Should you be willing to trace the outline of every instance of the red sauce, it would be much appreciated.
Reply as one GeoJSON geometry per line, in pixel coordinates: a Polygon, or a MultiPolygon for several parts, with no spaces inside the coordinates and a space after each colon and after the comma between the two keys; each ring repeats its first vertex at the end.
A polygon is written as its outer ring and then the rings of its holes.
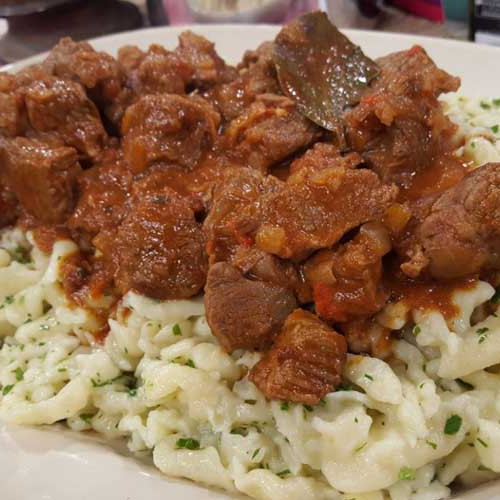
{"type": "Polygon", "coordinates": [[[460,182],[470,169],[468,163],[450,153],[446,153],[437,157],[429,166],[413,174],[406,186],[403,187],[400,193],[400,199],[405,200],[413,201],[426,196],[443,192],[460,182]]]}
{"type": "Polygon", "coordinates": [[[459,310],[452,300],[454,292],[473,288],[477,282],[477,278],[471,277],[443,282],[416,280],[408,278],[398,272],[389,278],[386,278],[386,283],[391,292],[391,302],[404,301],[413,309],[422,310],[438,310],[447,318],[452,318],[458,314],[459,310]]]}

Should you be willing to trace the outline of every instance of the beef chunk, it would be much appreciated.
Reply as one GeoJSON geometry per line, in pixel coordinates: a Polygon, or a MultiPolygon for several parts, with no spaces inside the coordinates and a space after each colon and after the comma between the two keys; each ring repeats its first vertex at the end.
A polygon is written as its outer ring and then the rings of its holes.
{"type": "Polygon", "coordinates": [[[287,316],[296,306],[296,300],[292,291],[275,280],[271,281],[265,281],[248,277],[230,264],[225,262],[219,262],[209,268],[205,290],[205,303],[207,320],[214,334],[224,349],[229,352],[242,348],[251,350],[268,348],[287,316]]]}
{"type": "Polygon", "coordinates": [[[470,173],[458,184],[442,194],[421,202],[419,209],[415,211],[414,219],[410,222],[407,232],[396,245],[400,255],[409,260],[401,266],[402,271],[412,277],[427,273],[432,277],[440,279],[453,279],[477,273],[484,269],[500,269],[500,163],[490,163],[479,168],[470,173]]]}
{"type": "Polygon", "coordinates": [[[23,96],[16,92],[18,86],[16,77],[7,73],[0,72],[0,134],[7,137],[14,137],[23,134],[27,127],[27,121],[24,103],[23,96]]]}
{"type": "Polygon", "coordinates": [[[272,42],[264,42],[254,51],[246,51],[242,62],[238,67],[237,76],[231,81],[227,83],[221,82],[203,94],[205,98],[213,102],[225,121],[230,121],[239,116],[260,94],[280,94],[281,90],[276,75],[275,65],[272,58],[273,46],[272,42]]]}
{"type": "Polygon", "coordinates": [[[175,95],[149,95],[142,98],[135,104],[128,109],[124,117],[122,127],[125,135],[123,145],[125,158],[133,172],[140,172],[153,163],[160,161],[175,163],[187,168],[192,168],[197,165],[216,140],[219,117],[212,107],[201,99],[184,97],[175,95]]]}
{"type": "Polygon", "coordinates": [[[394,182],[401,186],[411,183],[412,174],[428,166],[436,155],[442,148],[442,143],[449,139],[455,128],[443,113],[437,98],[443,92],[456,91],[459,85],[459,79],[451,76],[437,67],[421,47],[416,46],[407,51],[394,53],[377,60],[381,70],[380,74],[372,83],[359,104],[345,114],[345,118],[348,144],[356,151],[360,152],[368,163],[380,176],[383,182],[394,182]]]}
{"type": "Polygon", "coordinates": [[[19,209],[18,202],[15,196],[12,191],[0,182],[0,229],[12,223],[16,220],[19,213],[19,209]]]}
{"type": "Polygon", "coordinates": [[[77,176],[81,169],[78,163],[75,149],[39,140],[23,138],[16,138],[2,141],[0,145],[0,163],[9,187],[13,191],[25,210],[39,221],[47,223],[60,223],[65,221],[73,208],[74,202],[74,192],[77,176]]]}
{"type": "Polygon", "coordinates": [[[95,51],[88,42],[76,42],[66,36],[52,49],[43,64],[48,73],[61,78],[77,82],[87,89],[91,97],[98,102],[108,103],[117,97],[122,87],[122,74],[117,61],[110,54],[95,51]]]}
{"type": "Polygon", "coordinates": [[[311,313],[301,309],[297,309],[289,315],[272,348],[251,370],[249,378],[270,399],[280,399],[309,404],[318,404],[320,399],[333,390],[341,381],[341,377],[346,358],[347,347],[344,337],[336,332],[311,313]]]}
{"type": "Polygon", "coordinates": [[[381,218],[397,194],[397,189],[393,186],[382,185],[376,174],[370,170],[346,168],[341,162],[340,166],[332,166],[306,176],[301,183],[296,184],[290,178],[285,188],[279,192],[263,196],[260,202],[258,217],[260,224],[256,232],[255,241],[258,248],[283,258],[301,260],[307,257],[315,250],[332,246],[348,231],[366,222],[381,218]]]}
{"type": "Polygon", "coordinates": [[[338,325],[345,337],[347,342],[349,352],[354,353],[360,353],[367,354],[382,359],[388,359],[392,354],[392,345],[391,330],[380,325],[371,318],[358,318],[338,325]]]}
{"type": "Polygon", "coordinates": [[[118,64],[124,76],[124,83],[118,96],[106,109],[106,114],[120,130],[122,117],[128,107],[138,101],[140,97],[150,94],[184,94],[186,85],[192,77],[194,70],[190,64],[182,60],[176,53],[169,51],[158,45],[153,44],[146,53],[134,46],[122,46],[118,52],[118,64]]]}
{"type": "Polygon", "coordinates": [[[389,235],[384,227],[378,223],[367,223],[361,227],[359,232],[354,239],[334,250],[328,249],[322,250],[309,259],[304,265],[304,272],[307,282],[312,286],[316,311],[319,316],[326,320],[337,322],[347,321],[356,317],[372,315],[380,310],[384,305],[388,296],[381,284],[382,270],[382,257],[391,250],[389,235]]]}
{"type": "Polygon", "coordinates": [[[126,206],[132,182],[132,174],[126,166],[118,150],[108,150],[97,165],[81,173],[78,179],[78,186],[79,196],[75,210],[68,222],[69,227],[75,239],[85,248],[90,247],[90,240],[100,231],[109,230],[118,226],[127,214],[126,206]]]}
{"type": "Polygon", "coordinates": [[[264,172],[271,166],[284,160],[296,152],[306,147],[319,137],[319,128],[296,111],[294,102],[285,97],[271,94],[263,94],[253,103],[237,118],[231,122],[225,133],[226,146],[233,155],[241,162],[264,172]]]}
{"type": "Polygon", "coordinates": [[[256,228],[255,214],[260,196],[265,193],[274,192],[282,188],[282,182],[271,176],[264,176],[259,172],[250,168],[230,167],[225,170],[217,183],[213,193],[211,208],[204,222],[204,229],[207,239],[207,248],[211,263],[222,261],[228,261],[240,245],[250,247],[253,243],[252,238],[245,235],[256,228]],[[245,216],[241,216],[241,212],[245,209],[245,216]]]}
{"type": "Polygon", "coordinates": [[[207,263],[203,234],[188,203],[171,189],[164,187],[155,193],[149,192],[138,195],[133,201],[128,214],[116,231],[102,232],[94,239],[95,245],[115,265],[115,282],[119,291],[124,294],[130,289],[148,296],[159,299],[174,299],[187,298],[197,294],[202,288],[205,282],[207,263]]]}
{"type": "Polygon", "coordinates": [[[176,49],[175,52],[184,63],[189,65],[194,70],[189,83],[197,88],[205,88],[220,82],[225,82],[231,80],[235,75],[234,69],[226,65],[222,58],[216,53],[214,44],[205,38],[190,31],[185,31],[179,35],[179,45],[176,49]]]}
{"type": "Polygon", "coordinates": [[[37,132],[41,134],[48,134],[58,138],[68,146],[74,147],[78,152],[86,158],[95,159],[100,153],[107,139],[107,136],[102,124],[99,113],[93,102],[88,99],[83,88],[77,83],[52,77],[47,77],[35,80],[24,88],[26,106],[30,125],[37,132]]]}

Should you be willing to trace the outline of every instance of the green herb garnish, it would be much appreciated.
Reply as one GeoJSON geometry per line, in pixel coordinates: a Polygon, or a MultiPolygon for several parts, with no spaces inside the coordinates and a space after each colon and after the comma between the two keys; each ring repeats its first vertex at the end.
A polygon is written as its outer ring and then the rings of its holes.
{"type": "Polygon", "coordinates": [[[460,416],[456,415],[452,415],[452,416],[448,418],[445,424],[444,429],[444,433],[448,435],[453,435],[457,433],[461,427],[462,423],[462,419],[460,416]]]}
{"type": "Polygon", "coordinates": [[[179,325],[177,323],[173,325],[172,329],[173,335],[177,336],[181,336],[182,335],[182,331],[179,325]]]}
{"type": "Polygon", "coordinates": [[[197,450],[200,448],[200,444],[198,440],[191,438],[181,438],[177,440],[176,445],[177,449],[182,449],[197,450]]]}
{"type": "Polygon", "coordinates": [[[17,381],[22,381],[24,378],[24,371],[19,367],[14,371],[15,375],[17,381]]]}
{"type": "Polygon", "coordinates": [[[416,470],[408,467],[404,467],[402,468],[401,468],[398,475],[398,479],[401,480],[411,481],[416,479],[416,470]]]}

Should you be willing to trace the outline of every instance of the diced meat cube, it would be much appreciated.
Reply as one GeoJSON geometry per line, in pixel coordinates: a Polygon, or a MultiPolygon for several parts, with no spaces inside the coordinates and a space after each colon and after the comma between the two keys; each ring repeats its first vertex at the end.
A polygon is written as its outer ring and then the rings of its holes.
{"type": "Polygon", "coordinates": [[[187,298],[197,294],[202,288],[205,282],[207,266],[207,260],[204,248],[204,239],[200,225],[196,221],[189,203],[168,187],[164,187],[155,193],[151,192],[136,196],[126,217],[116,231],[102,232],[93,240],[96,246],[115,265],[115,282],[119,291],[123,293],[132,290],[150,297],[160,299],[174,299],[187,298]]]}
{"type": "Polygon", "coordinates": [[[149,95],[142,98],[135,104],[128,108],[123,120],[122,128],[124,133],[123,149],[125,158],[133,172],[140,172],[153,163],[160,161],[171,163],[175,163],[187,168],[194,168],[212,147],[216,139],[219,116],[210,105],[201,99],[191,98],[174,95],[149,95]]]}
{"type": "Polygon", "coordinates": [[[205,38],[190,31],[185,31],[179,35],[179,45],[175,51],[176,55],[183,61],[193,68],[194,72],[191,78],[191,84],[198,88],[205,88],[221,81],[228,81],[234,77],[235,73],[234,69],[226,65],[222,58],[216,53],[214,44],[205,38]]]}
{"type": "Polygon", "coordinates": [[[213,194],[211,208],[204,222],[204,229],[207,239],[207,250],[209,254],[211,263],[222,261],[229,261],[240,244],[248,247],[253,244],[253,238],[244,235],[257,227],[254,217],[258,201],[262,194],[278,191],[282,188],[283,183],[272,176],[264,176],[259,172],[250,168],[230,167],[225,170],[216,185],[213,194]],[[243,209],[247,209],[245,217],[239,217],[243,209]]]}
{"type": "Polygon", "coordinates": [[[88,42],[76,42],[68,37],[64,37],[59,42],[50,52],[42,65],[48,73],[61,78],[77,82],[87,89],[91,98],[98,102],[108,103],[117,97],[122,87],[122,74],[117,61],[110,54],[95,51],[88,42]]]}
{"type": "Polygon", "coordinates": [[[10,189],[9,189],[4,185],[0,182],[0,229],[8,225],[13,223],[17,218],[19,211],[19,205],[17,200],[15,196],[10,189]]]}
{"type": "Polygon", "coordinates": [[[352,149],[362,154],[364,159],[379,175],[384,182],[394,182],[400,186],[409,184],[414,173],[427,167],[454,133],[455,127],[444,114],[437,97],[443,92],[456,91],[460,83],[459,79],[438,68],[421,47],[416,46],[409,50],[390,54],[377,60],[381,73],[373,81],[358,105],[345,113],[347,140],[352,149]]]}
{"type": "Polygon", "coordinates": [[[264,172],[271,166],[284,160],[314,142],[320,136],[320,130],[315,124],[297,112],[293,101],[285,97],[271,94],[265,94],[260,96],[234,120],[229,125],[225,133],[226,146],[231,154],[241,162],[264,172]]]}
{"type": "Polygon", "coordinates": [[[205,303],[207,320],[214,334],[224,349],[229,352],[239,349],[257,350],[269,347],[288,314],[296,307],[296,300],[292,291],[281,283],[246,277],[242,272],[226,262],[219,262],[210,267],[205,288],[205,303]]]}
{"type": "Polygon", "coordinates": [[[83,247],[90,247],[91,239],[99,232],[117,227],[125,217],[127,213],[126,202],[129,197],[129,192],[132,182],[132,174],[124,163],[119,151],[109,149],[97,165],[82,172],[78,179],[79,195],[76,207],[68,223],[74,237],[83,247]]]}
{"type": "Polygon", "coordinates": [[[16,76],[7,73],[0,72],[0,134],[7,137],[14,137],[23,134],[27,127],[27,123],[26,112],[22,95],[16,92],[17,86],[16,76]]]}
{"type": "Polygon", "coordinates": [[[269,399],[278,399],[309,404],[317,404],[328,393],[332,391],[340,384],[343,369],[346,359],[347,346],[345,338],[320,320],[313,314],[301,309],[297,309],[289,315],[273,346],[251,370],[249,378],[269,399]]]}
{"type": "Polygon", "coordinates": [[[77,83],[53,77],[47,77],[35,80],[24,88],[25,100],[30,126],[40,134],[49,134],[60,139],[68,146],[74,147],[82,155],[87,158],[96,159],[107,140],[107,135],[102,124],[99,113],[94,103],[87,97],[83,88],[77,83]]]}
{"type": "Polygon", "coordinates": [[[426,274],[438,279],[450,279],[462,277],[490,269],[500,269],[500,163],[489,163],[471,172],[457,185],[442,194],[423,201],[413,220],[409,222],[407,234],[395,245],[401,256],[409,260],[400,267],[408,276],[415,277],[421,274],[426,274]]]}
{"type": "Polygon", "coordinates": [[[346,339],[349,352],[366,354],[381,359],[388,359],[393,353],[392,347],[393,341],[391,334],[391,330],[382,326],[371,318],[360,318],[339,324],[339,327],[346,339]]]}
{"type": "Polygon", "coordinates": [[[9,187],[13,191],[25,210],[39,221],[47,223],[60,223],[66,220],[74,206],[74,194],[77,176],[81,170],[75,149],[56,144],[52,145],[48,142],[18,137],[14,139],[5,140],[0,143],[0,163],[9,187]]]}
{"type": "Polygon", "coordinates": [[[225,122],[230,121],[239,116],[260,94],[280,94],[281,90],[277,79],[275,65],[272,57],[273,47],[272,42],[264,42],[255,50],[246,52],[242,62],[238,67],[237,76],[230,82],[220,82],[202,95],[212,102],[219,111],[225,122]]]}
{"type": "Polygon", "coordinates": [[[379,223],[367,223],[361,227],[359,232],[354,239],[335,249],[325,249],[317,253],[304,264],[303,270],[307,281],[313,290],[316,313],[325,320],[337,322],[344,322],[357,317],[370,316],[377,312],[385,305],[388,295],[381,284],[382,272],[382,257],[391,250],[391,245],[389,235],[386,229],[379,223]]]}
{"type": "Polygon", "coordinates": [[[375,173],[366,169],[354,169],[343,166],[332,166],[311,174],[301,183],[293,184],[287,183],[286,187],[279,192],[263,196],[260,202],[258,217],[260,224],[255,236],[255,241],[258,248],[283,258],[302,260],[318,249],[331,247],[348,231],[366,222],[377,220],[381,218],[396,196],[398,189],[394,186],[383,185],[375,173]]]}

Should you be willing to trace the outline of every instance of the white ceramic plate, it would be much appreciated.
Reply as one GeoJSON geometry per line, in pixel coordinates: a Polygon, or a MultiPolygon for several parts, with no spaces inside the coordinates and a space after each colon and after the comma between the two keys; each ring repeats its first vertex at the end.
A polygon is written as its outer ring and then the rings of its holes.
{"type": "MultiPolygon", "coordinates": [[[[182,499],[217,500],[230,498],[222,493],[204,489],[187,482],[168,479],[150,465],[128,455],[123,447],[109,445],[96,438],[58,428],[34,428],[6,427],[0,423],[0,500],[173,500],[182,499]]],[[[352,30],[345,33],[370,56],[375,57],[421,44],[442,68],[462,78],[461,93],[472,96],[500,97],[500,49],[491,47],[424,37],[352,30]]],[[[272,39],[279,28],[272,26],[231,25],[213,26],[191,26],[190,28],[215,42],[219,54],[229,62],[237,62],[245,50],[256,47],[260,42],[272,39]]],[[[177,44],[177,36],[184,28],[156,28],[120,34],[97,39],[92,42],[95,48],[115,54],[119,46],[131,44],[144,48],[155,42],[171,49],[177,44]]],[[[475,490],[455,497],[464,500],[500,499],[500,482],[487,484],[475,490]]],[[[15,70],[40,58],[39,56],[5,68],[15,70]]]]}

